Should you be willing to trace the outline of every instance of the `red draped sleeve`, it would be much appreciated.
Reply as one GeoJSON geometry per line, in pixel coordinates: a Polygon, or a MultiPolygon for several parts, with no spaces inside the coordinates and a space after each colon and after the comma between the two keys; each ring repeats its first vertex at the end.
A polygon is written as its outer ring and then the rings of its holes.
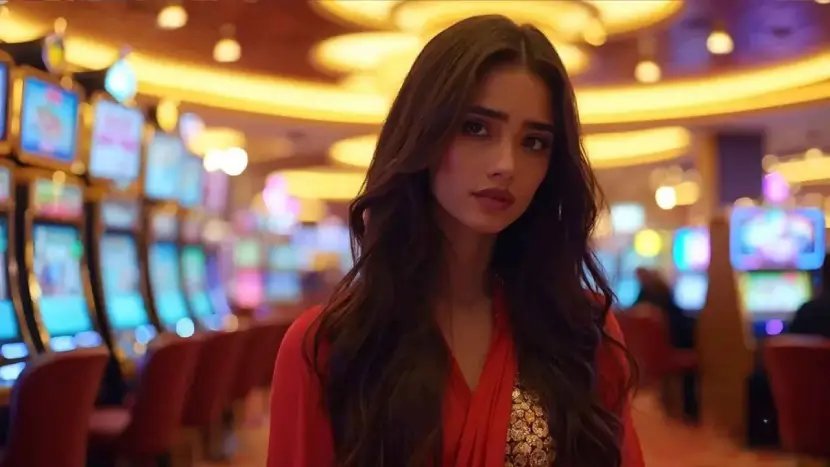
{"type": "Polygon", "coordinates": [[[306,339],[307,330],[314,324],[321,308],[315,308],[304,313],[295,321],[286,333],[281,345],[276,362],[271,392],[269,445],[267,467],[322,467],[334,465],[334,452],[329,420],[321,404],[321,387],[312,369],[305,360],[303,355],[304,349],[311,345],[306,339]]]}
{"type": "MultiPolygon", "coordinates": [[[[609,343],[604,343],[599,350],[597,364],[599,389],[600,395],[608,407],[616,407],[621,397],[620,391],[625,385],[630,375],[630,369],[624,354],[620,348],[609,343]]],[[[626,395],[620,414],[622,418],[624,431],[622,442],[622,452],[623,460],[622,467],[644,467],[644,461],[638,437],[634,428],[631,413],[630,395],[626,395]]],[[[608,313],[605,330],[613,338],[620,343],[624,343],[622,332],[613,313],[608,313]]]]}

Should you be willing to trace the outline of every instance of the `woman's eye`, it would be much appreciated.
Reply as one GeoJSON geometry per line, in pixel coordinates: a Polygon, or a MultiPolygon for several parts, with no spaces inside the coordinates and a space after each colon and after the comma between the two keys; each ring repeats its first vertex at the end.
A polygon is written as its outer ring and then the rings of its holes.
{"type": "Polygon", "coordinates": [[[550,145],[548,141],[545,139],[537,137],[530,137],[526,139],[524,145],[528,150],[533,151],[543,151],[548,149],[550,145]]]}
{"type": "Polygon", "coordinates": [[[488,132],[486,127],[483,123],[475,121],[468,121],[463,123],[462,128],[462,133],[473,136],[487,136],[488,132]]]}

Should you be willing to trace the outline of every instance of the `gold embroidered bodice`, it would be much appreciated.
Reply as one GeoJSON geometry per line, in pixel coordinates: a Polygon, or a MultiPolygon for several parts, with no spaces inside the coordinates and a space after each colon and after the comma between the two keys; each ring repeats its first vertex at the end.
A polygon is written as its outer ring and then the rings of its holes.
{"type": "Polygon", "coordinates": [[[535,395],[526,391],[517,382],[512,393],[512,406],[505,453],[505,467],[551,467],[555,458],[555,443],[549,431],[546,414],[535,395]]]}

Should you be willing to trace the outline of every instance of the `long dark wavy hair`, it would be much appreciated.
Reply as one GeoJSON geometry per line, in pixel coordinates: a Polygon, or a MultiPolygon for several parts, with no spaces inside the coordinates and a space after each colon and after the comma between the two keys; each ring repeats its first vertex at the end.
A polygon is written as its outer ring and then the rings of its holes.
{"type": "MultiPolygon", "coordinates": [[[[617,408],[607,408],[596,391],[595,359],[602,342],[623,348],[602,329],[613,295],[588,242],[601,204],[599,189],[583,150],[574,92],[563,64],[548,39],[533,26],[519,26],[502,15],[467,18],[435,36],[423,49],[402,85],[385,122],[361,193],[349,207],[355,264],[336,289],[309,335],[313,342],[305,357],[314,367],[323,389],[323,402],[332,423],[337,467],[419,467],[440,465],[442,442],[442,403],[449,372],[449,351],[432,312],[443,260],[441,256],[443,237],[435,218],[435,202],[428,179],[459,129],[477,84],[493,67],[509,64],[523,65],[543,79],[549,88],[556,131],[547,174],[527,211],[497,237],[491,271],[501,280],[509,311],[521,385],[537,394],[546,409],[557,450],[557,467],[615,467],[621,464],[620,440],[622,428],[617,408]],[[588,283],[601,300],[585,292],[588,283]]],[[[632,381],[619,381],[620,405],[632,381]]]]}

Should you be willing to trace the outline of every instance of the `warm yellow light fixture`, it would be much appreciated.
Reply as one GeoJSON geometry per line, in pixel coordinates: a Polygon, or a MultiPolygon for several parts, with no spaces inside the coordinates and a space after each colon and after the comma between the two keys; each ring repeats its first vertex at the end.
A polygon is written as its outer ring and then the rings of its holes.
{"type": "Polygon", "coordinates": [[[663,186],[658,188],[655,192],[655,201],[657,205],[660,209],[666,210],[670,210],[674,208],[677,204],[677,193],[674,187],[670,186],[663,186]]]}
{"type": "MultiPolygon", "coordinates": [[[[416,5],[429,3],[444,4],[445,12],[439,14],[438,19],[448,15],[457,8],[466,9],[470,8],[459,4],[478,3],[484,10],[476,9],[474,14],[483,14],[487,10],[506,15],[518,8],[530,12],[537,11],[537,15],[531,15],[533,22],[543,16],[541,12],[548,12],[553,8],[558,8],[557,13],[563,19],[575,19],[584,13],[576,13],[578,7],[581,11],[587,10],[573,4],[586,4],[601,18],[608,35],[620,34],[643,30],[658,25],[681,11],[683,7],[684,1],[668,0],[652,0],[647,2],[635,0],[617,0],[613,1],[593,0],[563,2],[546,0],[503,1],[428,2],[417,0],[320,0],[310,3],[314,7],[327,15],[356,25],[373,29],[389,29],[396,22],[407,24],[416,24],[437,20],[425,17],[422,5],[407,13],[399,13],[416,5]],[[567,11],[573,12],[569,15],[563,14],[567,11]]],[[[563,25],[567,29],[575,29],[571,25],[563,25]]]]}
{"type": "Polygon", "coordinates": [[[722,30],[716,30],[711,32],[707,39],[707,48],[709,52],[715,55],[726,55],[731,53],[734,49],[734,44],[733,40],[729,34],[722,30]]]}
{"type": "MultiPolygon", "coordinates": [[[[649,86],[635,85],[582,88],[576,90],[583,125],[643,123],[746,112],[823,101],[830,98],[830,50],[810,56],[766,67],[719,74],[701,78],[657,83],[649,86]]],[[[385,117],[390,103],[387,97],[336,86],[284,78],[223,70],[208,66],[197,66],[134,51],[129,57],[139,82],[139,93],[156,97],[170,97],[211,107],[292,118],[344,123],[379,124],[385,117]]],[[[95,39],[73,36],[66,39],[68,62],[81,68],[100,69],[110,65],[119,57],[120,45],[103,43],[95,39]]],[[[50,26],[13,14],[3,22],[0,39],[11,41],[35,38],[50,26]]]]}
{"type": "Polygon", "coordinates": [[[288,196],[300,199],[311,199],[335,201],[348,201],[353,199],[360,193],[365,177],[365,173],[359,172],[344,172],[332,169],[290,170],[275,172],[283,178],[288,196]]]}
{"type": "Polygon", "coordinates": [[[657,231],[650,229],[644,229],[646,230],[641,230],[636,233],[633,240],[633,246],[636,253],[646,258],[652,258],[658,256],[663,249],[663,236],[657,231]]]}
{"type": "Polygon", "coordinates": [[[160,11],[157,17],[157,25],[160,29],[171,30],[182,28],[187,24],[188,19],[188,15],[184,7],[180,5],[168,5],[160,11]]]}
{"type": "MultiPolygon", "coordinates": [[[[617,133],[603,133],[587,135],[583,141],[584,148],[594,168],[608,168],[642,164],[670,160],[680,157],[688,151],[691,144],[692,137],[689,131],[681,127],[663,127],[645,130],[617,133]]],[[[329,157],[337,163],[353,167],[367,168],[373,156],[377,140],[377,135],[367,135],[342,140],[333,144],[329,151],[329,157]]]]}
{"type": "Polygon", "coordinates": [[[189,144],[189,148],[195,153],[201,155],[206,155],[208,151],[217,149],[224,150],[233,147],[246,147],[246,138],[244,134],[238,130],[232,128],[220,127],[208,127],[201,130],[193,139],[189,144]]]}
{"type": "Polygon", "coordinates": [[[830,0],[815,0],[815,2],[822,5],[826,5],[830,4],[830,0]]]}
{"type": "Polygon", "coordinates": [[[241,57],[241,46],[235,38],[231,37],[219,39],[213,48],[213,56],[214,60],[220,63],[232,63],[238,61],[241,57]]]}
{"type": "Polygon", "coordinates": [[[156,122],[162,130],[169,132],[173,132],[177,129],[179,117],[179,102],[167,99],[162,99],[157,105],[155,111],[156,122]]]}
{"type": "Polygon", "coordinates": [[[637,81],[646,84],[652,84],[660,81],[662,75],[662,71],[659,65],[652,60],[642,60],[636,64],[634,75],[637,81]]]}

